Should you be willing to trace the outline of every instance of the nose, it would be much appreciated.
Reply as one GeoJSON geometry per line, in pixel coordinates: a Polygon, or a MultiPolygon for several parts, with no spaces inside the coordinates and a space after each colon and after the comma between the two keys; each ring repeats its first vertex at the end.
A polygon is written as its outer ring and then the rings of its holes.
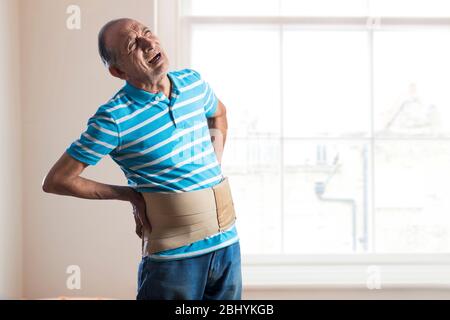
{"type": "Polygon", "coordinates": [[[143,51],[148,52],[154,49],[155,48],[154,41],[146,37],[140,37],[139,39],[139,43],[143,51]]]}

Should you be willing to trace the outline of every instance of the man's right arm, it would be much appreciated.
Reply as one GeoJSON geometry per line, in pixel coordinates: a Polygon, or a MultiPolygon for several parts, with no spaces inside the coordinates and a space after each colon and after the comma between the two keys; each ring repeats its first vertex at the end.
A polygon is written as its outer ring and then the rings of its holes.
{"type": "MultiPolygon", "coordinates": [[[[44,192],[56,194],[88,199],[129,201],[132,205],[134,210],[135,219],[139,219],[140,224],[150,228],[145,212],[145,202],[141,194],[130,187],[105,184],[81,177],[80,175],[88,165],[75,159],[65,152],[53,166],[45,177],[42,186],[44,192]]],[[[136,231],[140,237],[138,230],[136,231]]]]}
{"type": "Polygon", "coordinates": [[[88,165],[73,158],[65,152],[49,171],[43,182],[43,189],[45,192],[87,199],[114,199],[118,200],[131,201],[134,196],[134,190],[128,187],[116,186],[100,183],[81,177],[80,175],[88,165]]]}

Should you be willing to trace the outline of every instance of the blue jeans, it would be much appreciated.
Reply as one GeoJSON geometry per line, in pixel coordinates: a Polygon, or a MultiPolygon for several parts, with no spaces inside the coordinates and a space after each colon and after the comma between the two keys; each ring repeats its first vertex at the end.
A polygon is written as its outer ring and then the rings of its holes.
{"type": "Polygon", "coordinates": [[[229,246],[200,256],[172,261],[152,261],[145,256],[140,263],[138,271],[138,287],[137,300],[241,300],[242,285],[240,243],[239,241],[229,246]]]}

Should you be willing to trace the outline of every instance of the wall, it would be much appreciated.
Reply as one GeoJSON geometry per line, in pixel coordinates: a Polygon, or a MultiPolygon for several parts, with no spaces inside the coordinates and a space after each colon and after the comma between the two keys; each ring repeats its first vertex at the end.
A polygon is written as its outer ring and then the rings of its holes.
{"type": "MultiPolygon", "coordinates": [[[[47,298],[63,296],[99,296],[111,298],[134,298],[136,287],[136,272],[139,261],[140,240],[134,233],[134,223],[130,204],[117,201],[91,201],[45,194],[41,189],[42,180],[50,168],[73,140],[77,139],[86,126],[87,119],[122,86],[122,82],[111,77],[101,63],[97,51],[97,34],[102,25],[111,19],[128,16],[151,25],[153,2],[148,0],[38,0],[21,0],[22,71],[24,174],[24,297],[29,298],[47,298]],[[66,26],[67,15],[66,10],[69,5],[78,5],[81,10],[81,30],[69,30],[66,26]],[[69,265],[79,266],[81,271],[81,290],[69,290],[66,286],[68,275],[66,271],[69,265]]],[[[107,157],[94,167],[88,167],[83,176],[107,183],[125,185],[126,181],[120,169],[107,157]]]]}
{"type": "Polygon", "coordinates": [[[0,0],[0,42],[1,46],[0,55],[0,106],[2,115],[0,119],[0,148],[2,152],[0,159],[0,176],[2,180],[0,187],[0,299],[8,299],[17,298],[22,295],[22,232],[21,185],[21,133],[19,84],[19,41],[18,2],[14,0],[0,0]]]}

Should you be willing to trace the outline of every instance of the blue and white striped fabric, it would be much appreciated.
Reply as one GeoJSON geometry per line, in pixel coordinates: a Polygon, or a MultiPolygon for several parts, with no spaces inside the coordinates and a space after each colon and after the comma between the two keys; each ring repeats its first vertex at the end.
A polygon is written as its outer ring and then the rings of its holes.
{"type": "MultiPolygon", "coordinates": [[[[172,85],[171,96],[167,97],[161,92],[154,94],[137,88],[128,83],[107,103],[99,107],[97,111],[89,120],[85,131],[77,141],[73,142],[66,152],[74,158],[89,165],[94,165],[107,154],[120,166],[128,181],[128,185],[140,192],[186,192],[211,187],[222,181],[223,176],[212,145],[207,118],[213,116],[217,109],[218,100],[210,86],[201,77],[198,72],[189,69],[167,73],[172,85]]],[[[239,241],[235,225],[228,230],[186,246],[154,254],[153,258],[160,260],[180,259],[210,252],[239,241]]]]}

